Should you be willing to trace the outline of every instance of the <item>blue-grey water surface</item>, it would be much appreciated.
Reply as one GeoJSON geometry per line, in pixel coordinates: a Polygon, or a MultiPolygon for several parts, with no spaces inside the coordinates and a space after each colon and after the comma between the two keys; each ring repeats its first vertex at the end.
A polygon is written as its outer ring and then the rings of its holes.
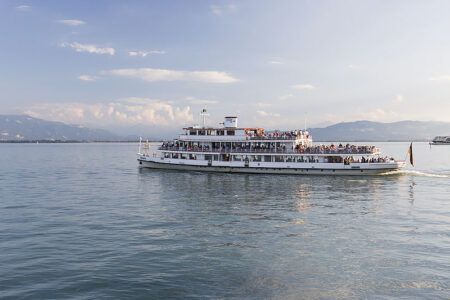
{"type": "MultiPolygon", "coordinates": [[[[210,298],[339,299],[348,298],[395,299],[450,298],[450,146],[429,146],[425,143],[414,143],[415,166],[393,175],[360,177],[342,176],[303,176],[224,174],[155,170],[138,170],[135,158],[137,144],[94,143],[86,144],[0,144],[0,298],[53,299],[125,299],[210,298]]],[[[409,143],[379,143],[385,153],[404,160],[409,143]]]]}

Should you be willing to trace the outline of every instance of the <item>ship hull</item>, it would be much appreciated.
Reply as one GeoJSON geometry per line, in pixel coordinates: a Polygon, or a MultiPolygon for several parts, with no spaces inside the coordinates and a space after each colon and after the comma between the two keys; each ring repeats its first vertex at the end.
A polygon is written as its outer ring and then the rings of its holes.
{"type": "Polygon", "coordinates": [[[282,166],[276,167],[270,166],[251,166],[201,165],[195,165],[183,163],[173,163],[156,161],[145,159],[138,159],[139,163],[139,167],[144,168],[163,169],[174,170],[211,172],[232,173],[270,174],[301,175],[374,175],[384,173],[401,169],[404,165],[404,162],[400,162],[393,164],[378,165],[372,164],[366,164],[366,166],[346,166],[342,165],[339,167],[313,166],[306,166],[302,167],[298,166],[282,166]]]}

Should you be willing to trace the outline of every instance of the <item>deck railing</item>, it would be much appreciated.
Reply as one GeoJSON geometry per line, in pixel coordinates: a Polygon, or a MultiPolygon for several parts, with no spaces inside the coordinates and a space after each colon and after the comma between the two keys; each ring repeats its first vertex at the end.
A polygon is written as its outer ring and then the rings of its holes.
{"type": "Polygon", "coordinates": [[[259,140],[264,141],[271,140],[289,140],[294,141],[298,139],[308,139],[310,138],[303,135],[301,136],[292,135],[272,136],[267,136],[245,135],[246,136],[238,135],[184,135],[180,135],[180,139],[185,140],[193,140],[197,139],[206,140],[222,140],[227,141],[237,139],[242,140],[242,139],[255,141],[259,140]]]}
{"type": "Polygon", "coordinates": [[[302,136],[294,136],[296,135],[289,136],[285,135],[287,136],[247,136],[247,139],[254,140],[294,140],[302,138],[302,136]]]}
{"type": "Polygon", "coordinates": [[[289,149],[229,149],[224,148],[220,149],[216,148],[213,149],[197,147],[199,148],[194,148],[175,146],[162,146],[157,149],[162,150],[176,151],[199,152],[229,153],[269,153],[292,154],[356,154],[373,154],[380,153],[380,149],[376,148],[364,149],[366,148],[358,149],[349,149],[345,148],[339,149],[324,149],[306,148],[305,150],[289,149]]]}

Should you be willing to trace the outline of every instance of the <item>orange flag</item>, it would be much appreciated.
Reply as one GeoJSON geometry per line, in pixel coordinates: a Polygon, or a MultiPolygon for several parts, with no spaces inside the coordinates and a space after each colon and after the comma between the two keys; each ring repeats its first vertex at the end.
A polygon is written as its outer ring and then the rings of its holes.
{"type": "Polygon", "coordinates": [[[408,152],[410,156],[410,162],[412,166],[414,166],[413,153],[412,148],[412,144],[411,142],[408,152]]]}

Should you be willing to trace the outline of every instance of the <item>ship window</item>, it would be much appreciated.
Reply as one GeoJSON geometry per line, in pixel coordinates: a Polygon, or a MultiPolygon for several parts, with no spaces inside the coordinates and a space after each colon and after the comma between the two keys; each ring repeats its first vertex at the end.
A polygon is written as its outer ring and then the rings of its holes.
{"type": "Polygon", "coordinates": [[[205,154],[205,160],[212,160],[212,155],[210,154],[205,154]]]}
{"type": "Polygon", "coordinates": [[[190,132],[190,135],[197,135],[197,131],[195,130],[190,130],[189,134],[190,132]]]}
{"type": "Polygon", "coordinates": [[[172,158],[178,159],[178,153],[172,153],[172,158]]]}
{"type": "Polygon", "coordinates": [[[217,133],[217,135],[222,136],[225,134],[224,130],[218,130],[217,133]]]}
{"type": "Polygon", "coordinates": [[[189,154],[189,159],[192,160],[196,160],[196,155],[194,154],[189,154]]]}
{"type": "Polygon", "coordinates": [[[230,159],[230,155],[228,154],[222,154],[221,157],[221,161],[229,161],[230,159]]]}
{"type": "Polygon", "coordinates": [[[215,154],[217,155],[213,155],[213,159],[216,161],[220,160],[219,159],[219,155],[215,154]]]}
{"type": "Polygon", "coordinates": [[[260,155],[256,155],[253,157],[253,161],[258,162],[262,161],[261,160],[261,156],[260,155]]]}
{"type": "Polygon", "coordinates": [[[235,131],[233,130],[227,130],[227,135],[230,136],[234,136],[235,135],[235,131]]]}
{"type": "Polygon", "coordinates": [[[275,156],[275,162],[283,162],[284,161],[283,156],[275,156]]]}
{"type": "Polygon", "coordinates": [[[184,159],[188,159],[188,155],[184,153],[180,155],[182,156],[179,158],[184,159]]]}
{"type": "Polygon", "coordinates": [[[342,163],[343,159],[342,161],[342,157],[336,156],[328,156],[327,158],[329,163],[342,163]]]}
{"type": "Polygon", "coordinates": [[[199,131],[198,135],[205,135],[205,130],[200,130],[202,131],[199,131]]]}
{"type": "Polygon", "coordinates": [[[242,156],[240,155],[234,155],[233,158],[234,161],[242,161],[242,156]]]}
{"type": "Polygon", "coordinates": [[[272,160],[270,155],[266,155],[265,157],[264,155],[264,162],[271,162],[272,160]]]}
{"type": "Polygon", "coordinates": [[[295,161],[295,157],[289,156],[286,157],[286,162],[294,162],[295,161]]]}
{"type": "Polygon", "coordinates": [[[164,154],[164,158],[170,158],[170,154],[166,152],[164,154]]]}

